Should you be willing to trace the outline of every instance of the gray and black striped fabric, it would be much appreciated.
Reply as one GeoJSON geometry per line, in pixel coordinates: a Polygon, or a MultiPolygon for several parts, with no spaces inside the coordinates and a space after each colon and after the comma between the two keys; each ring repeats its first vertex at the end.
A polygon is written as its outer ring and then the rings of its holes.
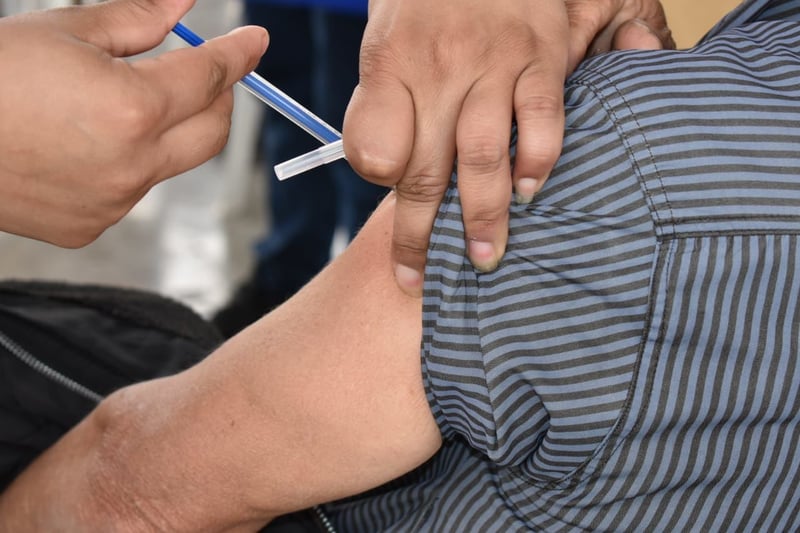
{"type": "Polygon", "coordinates": [[[455,177],[439,214],[429,252],[423,312],[422,370],[430,405],[446,441],[438,455],[412,475],[370,494],[328,507],[337,529],[344,532],[691,531],[800,531],[800,84],[800,2],[747,2],[715,28],[699,46],[687,51],[613,53],[589,60],[569,79],[566,90],[567,124],[563,155],[545,187],[530,205],[512,205],[508,252],[495,273],[478,274],[464,257],[464,235],[455,177]]]}

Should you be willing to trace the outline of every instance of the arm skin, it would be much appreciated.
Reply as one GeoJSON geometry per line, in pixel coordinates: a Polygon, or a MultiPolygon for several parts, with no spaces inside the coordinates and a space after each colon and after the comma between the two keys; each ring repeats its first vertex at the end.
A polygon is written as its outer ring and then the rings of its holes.
{"type": "Polygon", "coordinates": [[[393,255],[398,283],[408,294],[420,296],[427,244],[437,209],[450,178],[454,159],[458,156],[459,190],[462,203],[468,254],[475,268],[486,271],[494,269],[505,251],[512,184],[520,202],[530,202],[549,174],[560,153],[564,126],[563,85],[567,76],[584,56],[614,49],[674,47],[659,0],[369,0],[369,19],[362,44],[359,82],[345,116],[344,141],[348,162],[367,180],[397,189],[398,203],[394,224],[393,255]],[[518,124],[517,158],[512,172],[508,150],[512,116],[518,124]]]}
{"type": "Polygon", "coordinates": [[[147,382],[115,393],[84,421],[29,468],[0,499],[0,531],[49,531],[52,524],[70,524],[69,531],[109,530],[109,523],[119,531],[251,531],[277,515],[364,491],[401,475],[430,458],[442,443],[425,397],[420,372],[421,301],[403,294],[394,281],[389,252],[395,198],[390,195],[345,252],[293,298],[221,347],[205,361],[178,376],[147,382]]]}
{"type": "Polygon", "coordinates": [[[267,46],[268,37],[264,28],[242,28],[196,49],[182,49],[129,63],[124,58],[156,47],[192,5],[194,0],[116,0],[96,5],[41,11],[0,19],[0,166],[0,230],[71,247],[87,245],[124,215],[156,183],[197,166],[217,154],[227,141],[232,107],[232,85],[254,67],[267,46]]]}

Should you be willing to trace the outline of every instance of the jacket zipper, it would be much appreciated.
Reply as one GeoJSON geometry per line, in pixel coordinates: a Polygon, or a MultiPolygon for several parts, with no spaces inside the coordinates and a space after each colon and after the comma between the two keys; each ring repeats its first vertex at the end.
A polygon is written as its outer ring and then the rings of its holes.
{"type": "Polygon", "coordinates": [[[336,530],[331,523],[330,520],[319,506],[314,506],[313,510],[316,514],[320,526],[324,529],[326,533],[336,533],[336,530]]]}
{"type": "Polygon", "coordinates": [[[97,403],[103,400],[103,396],[95,392],[47,365],[17,343],[3,332],[0,330],[0,345],[24,364],[28,366],[41,375],[63,386],[79,395],[97,403]]]}
{"type": "MultiPolygon", "coordinates": [[[[43,362],[17,343],[2,331],[0,331],[0,345],[24,364],[43,376],[92,401],[99,403],[103,400],[103,396],[97,393],[54,369],[43,362]]],[[[319,506],[315,506],[313,509],[322,528],[328,533],[336,533],[335,529],[328,518],[319,506]]]]}

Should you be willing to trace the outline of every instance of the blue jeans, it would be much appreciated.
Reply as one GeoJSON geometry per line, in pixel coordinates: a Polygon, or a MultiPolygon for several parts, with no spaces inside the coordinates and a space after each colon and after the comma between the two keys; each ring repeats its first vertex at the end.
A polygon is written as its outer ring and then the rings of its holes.
{"type": "MultiPolygon", "coordinates": [[[[356,175],[345,161],[339,161],[279,183],[272,169],[273,165],[319,147],[319,142],[280,115],[269,110],[263,126],[262,148],[269,181],[267,210],[272,222],[271,231],[256,246],[257,263],[254,280],[260,289],[293,293],[323,268],[330,258],[330,248],[335,228],[343,227],[351,238],[366,220],[387,190],[367,182],[356,175]]],[[[245,5],[248,22],[266,27],[270,33],[270,45],[258,68],[259,73],[306,107],[335,127],[340,129],[347,104],[358,79],[358,55],[366,17],[361,15],[325,11],[318,8],[289,7],[251,1],[245,5]]]]}

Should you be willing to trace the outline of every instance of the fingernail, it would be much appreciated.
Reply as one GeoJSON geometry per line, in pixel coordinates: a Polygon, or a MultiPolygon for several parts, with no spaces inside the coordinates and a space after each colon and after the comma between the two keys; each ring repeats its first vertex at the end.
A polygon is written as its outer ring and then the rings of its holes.
{"type": "Polygon", "coordinates": [[[423,278],[422,273],[408,266],[397,264],[395,267],[395,277],[400,288],[406,293],[412,296],[417,297],[421,296],[422,292],[422,284],[423,278]]]}
{"type": "Polygon", "coordinates": [[[474,240],[470,240],[468,244],[468,253],[471,262],[476,269],[482,272],[488,272],[492,271],[496,268],[499,261],[493,244],[491,243],[474,240]]]}
{"type": "Polygon", "coordinates": [[[535,195],[538,184],[538,180],[526,177],[518,180],[515,189],[515,199],[517,204],[525,205],[531,203],[535,195]]]}

